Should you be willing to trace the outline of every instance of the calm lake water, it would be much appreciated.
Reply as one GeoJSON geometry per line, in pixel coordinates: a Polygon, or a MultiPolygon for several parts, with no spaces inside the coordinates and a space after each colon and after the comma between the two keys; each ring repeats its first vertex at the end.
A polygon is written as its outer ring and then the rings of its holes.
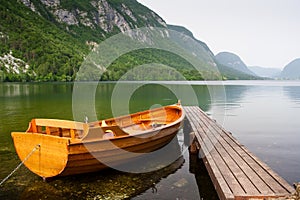
{"type": "MultiPolygon", "coordinates": [[[[92,120],[96,118],[101,119],[148,109],[156,106],[172,104],[181,98],[183,105],[198,105],[227,129],[243,144],[290,183],[300,181],[300,122],[300,82],[244,81],[231,82],[187,82],[117,83],[83,83],[74,86],[70,83],[0,83],[0,180],[6,177],[20,162],[15,152],[10,135],[11,131],[25,131],[31,118],[39,118],[74,119],[82,121],[86,115],[92,120]],[[94,87],[95,91],[88,92],[94,87]]],[[[218,199],[203,164],[197,157],[189,155],[184,141],[186,134],[181,130],[177,136],[178,143],[174,144],[170,151],[178,150],[178,159],[173,163],[165,168],[153,172],[141,174],[132,174],[109,169],[101,172],[70,177],[64,177],[45,183],[38,177],[29,171],[25,167],[21,167],[11,178],[0,187],[0,199],[103,199],[107,198],[122,199],[128,198],[141,199],[197,199],[201,197],[205,199],[218,199]],[[183,152],[181,157],[179,152],[183,152]]]]}

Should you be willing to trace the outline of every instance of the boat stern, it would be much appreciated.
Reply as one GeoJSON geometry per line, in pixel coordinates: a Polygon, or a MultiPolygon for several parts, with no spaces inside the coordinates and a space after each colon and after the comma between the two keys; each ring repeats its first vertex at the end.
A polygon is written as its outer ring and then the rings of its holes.
{"type": "Polygon", "coordinates": [[[62,173],[66,166],[68,159],[68,148],[69,140],[66,138],[57,137],[49,135],[33,133],[13,132],[12,136],[16,152],[18,155],[21,161],[23,161],[25,166],[34,173],[44,178],[45,179],[57,176],[62,173]]]}

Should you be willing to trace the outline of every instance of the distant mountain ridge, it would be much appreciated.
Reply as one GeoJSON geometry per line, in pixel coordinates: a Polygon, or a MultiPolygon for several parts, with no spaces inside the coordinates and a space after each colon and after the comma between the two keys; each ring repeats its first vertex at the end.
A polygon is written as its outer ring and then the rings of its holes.
{"type": "MultiPolygon", "coordinates": [[[[195,41],[201,46],[202,52],[203,53],[198,53],[198,57],[201,58],[206,61],[206,62],[213,70],[212,72],[222,76],[221,79],[225,80],[229,79],[232,80],[243,79],[247,80],[251,79],[255,79],[259,78],[253,75],[250,75],[243,72],[224,65],[220,64],[217,62],[213,53],[209,48],[207,44],[201,41],[194,37],[193,33],[184,27],[175,25],[171,25],[167,24],[168,28],[175,31],[183,34],[191,38],[195,41]]],[[[199,52],[200,48],[196,46],[192,45],[190,45],[194,48],[190,48],[190,52],[199,52]]],[[[184,46],[187,44],[181,44],[184,46]]]]}
{"type": "Polygon", "coordinates": [[[257,76],[250,70],[249,70],[245,63],[242,61],[240,57],[233,53],[227,52],[219,52],[215,57],[216,61],[220,64],[228,67],[239,71],[252,76],[257,76]]]}
{"type": "Polygon", "coordinates": [[[300,58],[299,58],[297,59],[296,59],[291,62],[287,65],[285,67],[281,73],[280,76],[280,78],[285,79],[298,79],[299,81],[300,77],[300,58]]]}

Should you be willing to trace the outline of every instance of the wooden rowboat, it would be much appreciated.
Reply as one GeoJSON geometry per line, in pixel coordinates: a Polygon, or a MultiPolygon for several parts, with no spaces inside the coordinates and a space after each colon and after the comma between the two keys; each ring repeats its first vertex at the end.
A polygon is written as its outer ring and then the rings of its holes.
{"type": "Polygon", "coordinates": [[[13,132],[12,136],[17,154],[22,161],[26,160],[25,166],[33,172],[45,179],[53,177],[93,172],[109,167],[117,166],[128,163],[141,156],[146,153],[152,152],[163,147],[172,140],[181,126],[185,116],[181,104],[175,104],[129,115],[90,123],[84,123],[64,120],[44,119],[34,119],[29,123],[29,127],[26,132],[13,132]]]}

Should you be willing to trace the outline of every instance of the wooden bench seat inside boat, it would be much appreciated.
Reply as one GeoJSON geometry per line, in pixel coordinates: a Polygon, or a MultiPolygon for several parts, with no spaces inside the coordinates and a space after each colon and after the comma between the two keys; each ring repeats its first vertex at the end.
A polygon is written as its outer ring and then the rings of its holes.
{"type": "Polygon", "coordinates": [[[28,132],[44,134],[62,137],[79,138],[83,137],[88,130],[89,129],[87,124],[79,122],[64,120],[44,119],[32,119],[26,132],[28,132]]]}

